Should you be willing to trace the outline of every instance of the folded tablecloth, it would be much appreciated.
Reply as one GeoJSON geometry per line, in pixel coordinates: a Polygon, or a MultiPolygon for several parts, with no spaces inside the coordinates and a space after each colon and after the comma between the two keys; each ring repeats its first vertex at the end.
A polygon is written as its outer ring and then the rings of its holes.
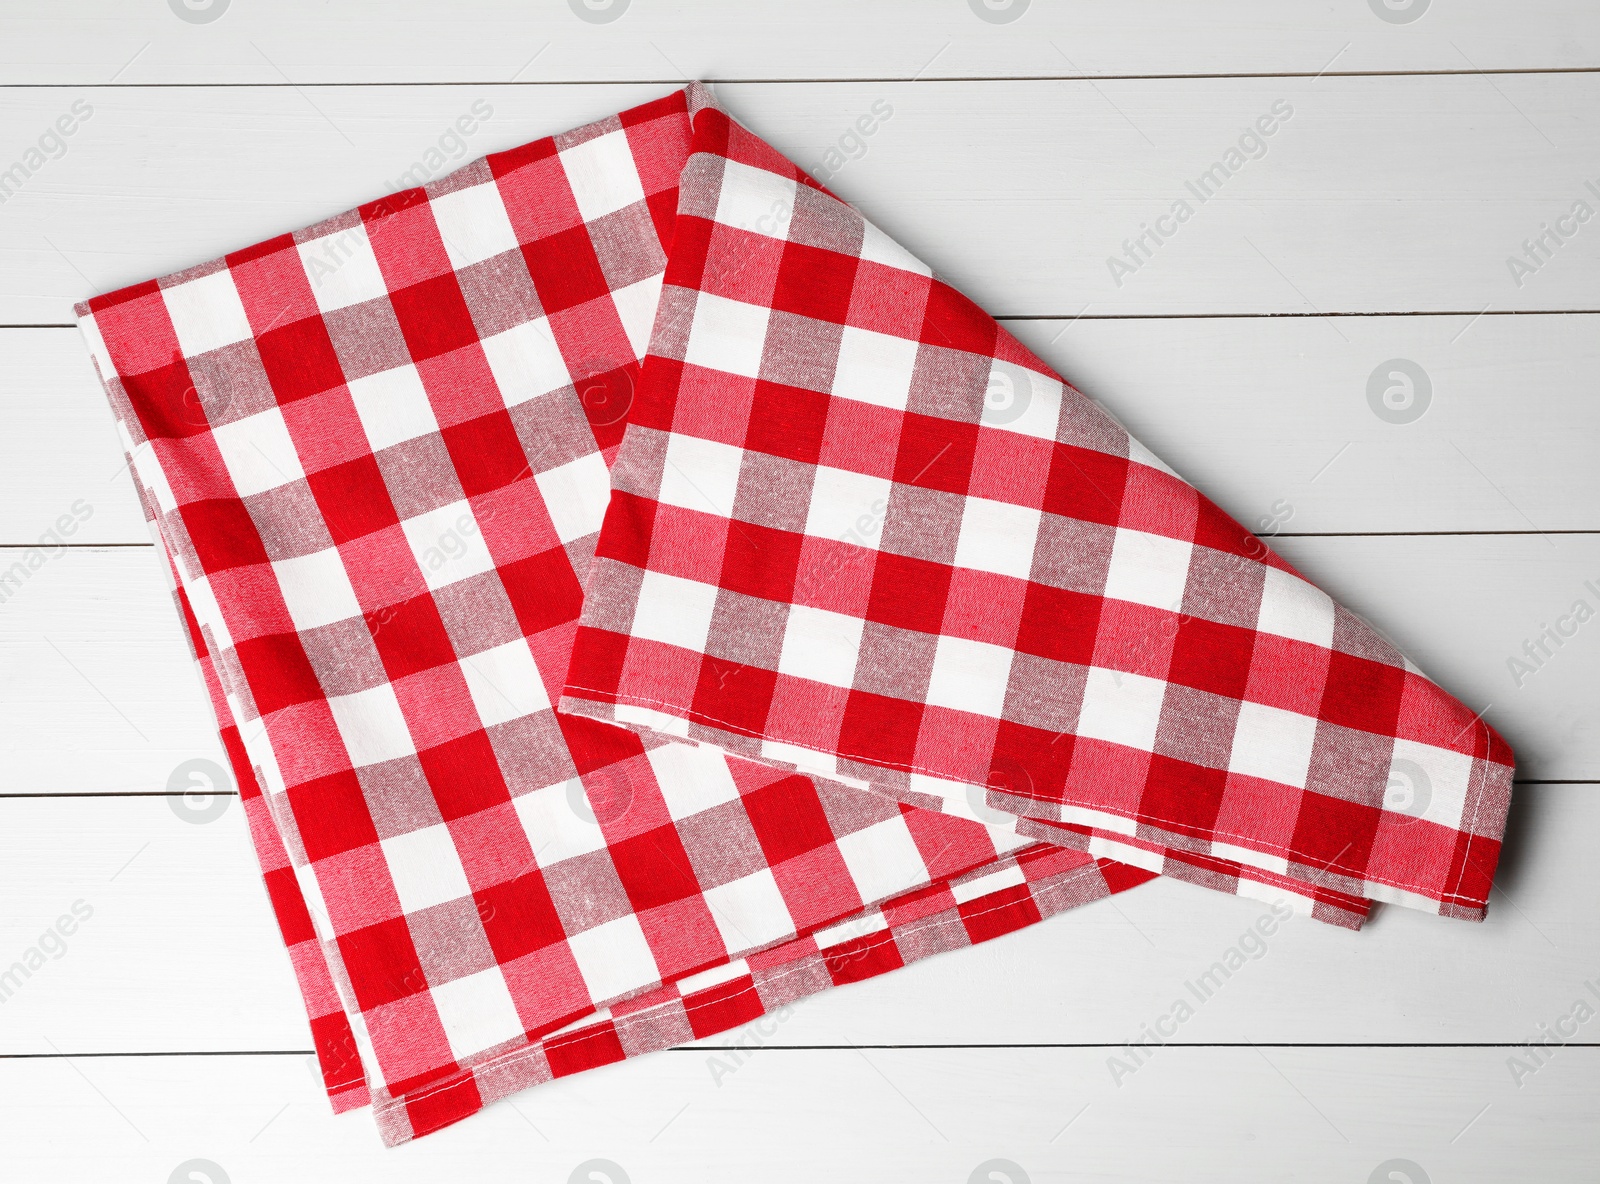
{"type": "Polygon", "coordinates": [[[87,301],[79,311],[216,714],[336,1110],[370,1102],[388,1143],[434,1131],[521,1087],[731,1028],[808,994],[1010,931],[1165,873],[1358,925],[1373,897],[1481,917],[1509,796],[1510,754],[1489,729],[1207,502],[926,268],[726,115],[703,85],[477,162],[447,177],[187,270],[87,301]]]}
{"type": "Polygon", "coordinates": [[[621,448],[561,708],[812,772],[931,809],[963,811],[974,785],[1028,834],[1236,891],[1245,880],[1287,893],[1324,920],[1356,925],[1373,898],[1475,920],[1483,915],[1511,791],[1512,754],[1489,725],[1418,672],[1382,635],[1304,579],[909,253],[702,97],[654,329],[621,448]]]}

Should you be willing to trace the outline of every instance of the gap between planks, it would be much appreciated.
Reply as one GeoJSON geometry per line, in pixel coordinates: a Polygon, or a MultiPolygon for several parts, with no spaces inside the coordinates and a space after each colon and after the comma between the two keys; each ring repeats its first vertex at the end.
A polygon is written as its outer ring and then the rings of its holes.
{"type": "MultiPolygon", "coordinates": [[[[1119,1049],[1126,1046],[1126,1041],[1118,1043],[1100,1042],[1044,1043],[968,1043],[766,1045],[742,1047],[740,1052],[911,1051],[1063,1049],[1119,1049]]],[[[1526,1049],[1527,1042],[1248,1042],[1189,1042],[1169,1041],[1159,1047],[1187,1049],[1364,1049],[1395,1048],[1418,1049],[1526,1049]]],[[[141,1058],[314,1056],[313,1048],[266,1050],[233,1050],[10,1053],[0,1053],[0,1061],[141,1058]]],[[[721,1050],[719,1045],[685,1044],[656,1050],[671,1053],[690,1053],[721,1050]]],[[[1559,1048],[1600,1048],[1600,1042],[1566,1041],[1559,1048]]]]}
{"type": "MultiPolygon", "coordinates": [[[[1484,317],[1580,316],[1600,314],[1600,309],[1582,308],[1514,310],[1516,309],[1453,310],[1288,312],[1159,313],[1053,314],[1003,314],[992,317],[998,322],[1099,321],[1301,319],[1431,317],[1484,317]]],[[[76,322],[0,323],[0,330],[19,329],[78,329],[76,322]]]]}
{"type": "MultiPolygon", "coordinates": [[[[981,75],[930,76],[922,73],[908,75],[792,78],[788,77],[705,77],[699,80],[712,85],[834,85],[875,83],[985,83],[1230,80],[1251,79],[1290,79],[1587,74],[1600,73],[1600,66],[1525,67],[1331,71],[1327,70],[1172,73],[981,75]]],[[[681,75],[674,77],[604,80],[504,80],[487,78],[439,81],[166,82],[154,83],[84,82],[0,82],[0,89],[250,89],[449,87],[484,85],[531,87],[561,87],[681,85],[690,80],[681,75]]]]}
{"type": "MultiPolygon", "coordinates": [[[[1420,531],[1296,532],[1255,533],[1256,538],[1384,538],[1407,537],[1505,537],[1572,535],[1584,536],[1600,534],[1600,528],[1557,529],[1420,531]]],[[[88,552],[99,550],[151,548],[154,542],[95,542],[91,543],[61,543],[55,545],[62,550],[78,550],[88,552]]],[[[18,543],[0,543],[0,550],[34,550],[39,544],[22,542],[18,543]]]]}

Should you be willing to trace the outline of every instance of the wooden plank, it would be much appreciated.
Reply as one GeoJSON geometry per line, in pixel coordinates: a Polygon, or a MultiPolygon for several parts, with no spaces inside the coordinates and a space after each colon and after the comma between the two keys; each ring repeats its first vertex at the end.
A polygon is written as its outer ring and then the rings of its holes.
{"type": "Polygon", "coordinates": [[[0,973],[13,972],[32,947],[48,957],[39,969],[0,982],[2,1052],[118,1051],[310,1048],[310,1034],[283,942],[275,926],[237,799],[230,796],[220,817],[202,824],[183,808],[184,798],[160,796],[103,798],[11,798],[0,801],[0,895],[7,903],[0,920],[0,973]],[[64,915],[78,921],[65,939],[40,938],[64,915]]]}
{"type": "MultiPolygon", "coordinates": [[[[1154,451],[1253,529],[1284,532],[1454,531],[1600,529],[1600,468],[1589,462],[1600,445],[1600,402],[1593,397],[1593,374],[1600,370],[1600,315],[1542,315],[1518,317],[1373,317],[1342,320],[1345,343],[1316,320],[1282,318],[1032,321],[1008,324],[1028,345],[1109,409],[1154,451]],[[1375,415],[1367,399],[1368,378],[1381,364],[1398,356],[1414,360],[1429,377],[1432,402],[1415,422],[1394,425],[1375,415]]],[[[76,329],[0,329],[0,368],[10,376],[0,399],[0,544],[30,544],[80,498],[94,513],[79,525],[74,543],[128,543],[148,540],[98,381],[76,329]]]]}
{"type": "MultiPolygon", "coordinates": [[[[223,759],[212,713],[154,547],[133,548],[58,551],[9,594],[0,611],[0,663],[10,676],[0,684],[0,714],[7,722],[0,739],[0,759],[11,792],[163,791],[177,766],[193,758],[223,759]]],[[[29,551],[0,548],[0,572],[28,559],[29,551]]]]}
{"type": "MultiPolygon", "coordinates": [[[[704,0],[692,12],[640,0],[615,24],[587,24],[560,0],[387,1],[236,3],[216,24],[186,24],[163,7],[86,0],[71,11],[0,17],[0,83],[68,84],[0,93],[0,173],[78,98],[96,114],[0,213],[0,325],[64,322],[73,298],[196,261],[376,196],[479,98],[496,110],[459,160],[620,109],[694,76],[836,82],[722,87],[733,112],[810,167],[880,98],[896,112],[829,181],[993,311],[1033,316],[1594,309],[1600,232],[1587,227],[1518,287],[1505,260],[1599,181],[1595,76],[1485,76],[1477,70],[1594,68],[1600,8],[1575,0],[1518,7],[1452,0],[1413,23],[1388,23],[1359,0],[1318,10],[1243,3],[1036,4],[1015,24],[987,24],[959,0],[759,6],[704,0]],[[1116,285],[1105,262],[1278,99],[1296,114],[1151,261],[1116,285]],[[1093,76],[1094,82],[847,82],[912,77],[1093,76]],[[1106,75],[1318,74],[1325,77],[1111,81],[1106,75]],[[1456,78],[1342,78],[1342,71],[1451,71],[1456,78]],[[423,80],[471,85],[316,87],[423,80]],[[266,87],[142,88],[181,81],[266,87]]],[[[1479,928],[1387,908],[1361,935],[1292,924],[1120,1086],[1107,1058],[1157,1020],[1257,916],[1258,906],[1164,881],[985,946],[807,1001],[777,1027],[729,1035],[764,1052],[688,1049],[556,1083],[401,1152],[383,1153],[364,1114],[331,1121],[303,1051],[309,1038],[235,804],[206,826],[182,821],[166,797],[0,798],[0,968],[78,900],[93,910],[61,952],[3,1002],[0,1054],[261,1049],[282,1055],[0,1059],[0,1142],[16,1178],[165,1179],[184,1179],[405,1180],[480,1176],[548,1179],[815,1178],[840,1174],[887,1180],[1217,1179],[1581,1179],[1591,1175],[1600,1060],[1592,1030],[1520,1082],[1506,1048],[1437,1046],[1534,1040],[1600,987],[1595,885],[1581,874],[1600,803],[1592,784],[1522,786],[1491,918],[1479,928]],[[1096,1047],[847,1050],[816,1045],[1047,1042],[1096,1047]],[[1420,1048],[1244,1046],[1404,1041],[1420,1048]]],[[[1365,319],[1024,321],[1011,327],[1237,517],[1273,532],[1596,530],[1594,317],[1396,316],[1365,319]],[[1374,367],[1400,356],[1432,377],[1435,402],[1417,423],[1383,424],[1365,404],[1374,367]]],[[[220,754],[152,552],[131,548],[56,556],[0,604],[0,794],[161,789],[179,761],[220,754]]],[[[1288,558],[1395,636],[1425,669],[1487,713],[1522,753],[1522,776],[1600,778],[1592,627],[1518,681],[1506,662],[1600,577],[1596,538],[1280,539],[1288,558]]],[[[94,508],[74,543],[138,543],[146,538],[99,394],[73,331],[0,329],[0,544],[29,544],[78,501],[94,508]]]]}
{"type": "Polygon", "coordinates": [[[148,543],[150,539],[104,393],[80,333],[74,329],[0,329],[0,368],[9,376],[0,392],[0,495],[0,543],[34,545],[66,514],[74,519],[71,543],[148,543]]]}
{"type": "MultiPolygon", "coordinates": [[[[1522,786],[1517,793],[1511,844],[1487,922],[1474,926],[1387,907],[1358,935],[1302,919],[1288,923],[1214,992],[1190,990],[1263,914],[1264,906],[1164,879],[995,941],[805,1000],[779,1023],[756,1032],[760,1045],[1122,1043],[1169,1015],[1180,998],[1197,1011],[1171,1037],[1177,1042],[1431,1043],[1528,1041],[1568,1010],[1600,966],[1600,887],[1589,874],[1585,846],[1600,825],[1600,797],[1591,786],[1522,786]]],[[[0,799],[0,971],[12,966],[75,901],[92,910],[54,958],[4,992],[0,1054],[306,1049],[310,1038],[236,803],[204,825],[184,820],[171,798],[153,797],[0,799]]]]}
{"type": "MultiPolygon", "coordinates": [[[[1544,779],[1600,779],[1600,711],[1596,708],[1595,671],[1600,668],[1600,627],[1588,623],[1546,659],[1529,672],[1510,665],[1512,659],[1533,665],[1524,648],[1582,598],[1594,610],[1600,598],[1585,582],[1600,586],[1600,536],[1493,536],[1281,538],[1274,545],[1306,574],[1387,633],[1428,673],[1499,728],[1518,753],[1520,777],[1544,779]]],[[[49,560],[0,605],[0,656],[10,677],[0,684],[0,710],[9,724],[0,738],[0,752],[11,786],[38,792],[159,791],[179,762],[217,753],[213,723],[152,548],[77,548],[49,560]]],[[[0,572],[26,552],[0,548],[0,572]]]]}
{"type": "Polygon", "coordinates": [[[1007,326],[1077,386],[1112,412],[1139,439],[1241,521],[1260,533],[1595,529],[1600,522],[1600,471],[1590,460],[1600,448],[1600,411],[1592,376],[1600,367],[1600,319],[1571,315],[1522,317],[1382,317],[1341,319],[1342,340],[1315,319],[1076,320],[1011,323],[1007,326]],[[1415,362],[1428,377],[1432,398],[1418,419],[1398,425],[1376,416],[1368,398],[1369,382],[1395,357],[1415,362]]]}
{"type": "Polygon", "coordinates": [[[1519,1090],[1511,1082],[1504,1049],[1164,1049],[1120,1089],[1110,1083],[1106,1049],[763,1051],[715,1083],[700,1053],[664,1053],[538,1087],[399,1151],[380,1148],[365,1111],[331,1119],[300,1057],[37,1060],[0,1064],[8,1103],[0,1112],[9,1165],[25,1179],[167,1179],[179,1164],[201,1159],[215,1166],[205,1174],[175,1179],[280,1180],[399,1184],[454,1179],[581,1181],[812,1181],[839,1177],[895,1182],[1058,1180],[1232,1182],[1245,1178],[1281,1181],[1579,1181],[1593,1178],[1593,1110],[1600,1097],[1600,1049],[1565,1048],[1519,1090]]]}
{"type": "MultiPolygon", "coordinates": [[[[732,111],[807,168],[818,168],[874,102],[887,101],[894,112],[865,142],[864,155],[823,171],[832,186],[995,314],[1534,310],[1600,307],[1600,232],[1577,223],[1550,262],[1516,282],[1506,264],[1541,227],[1588,198],[1600,121],[1600,74],[1559,74],[1088,81],[730,84],[720,90],[732,111]],[[1258,119],[1271,117],[1276,130],[1203,200],[1187,187],[1226,155],[1258,119]],[[1149,225],[1163,228],[1164,245],[1124,248],[1149,225]],[[1130,249],[1140,264],[1131,274],[1114,273],[1110,261],[1130,249]],[[1181,199],[1190,205],[1187,222],[1163,222],[1181,199]]],[[[0,95],[0,141],[19,153],[80,98],[95,112],[8,201],[0,225],[0,323],[64,322],[74,299],[200,261],[379,196],[478,100],[494,108],[459,158],[521,142],[662,94],[666,86],[513,87],[486,85],[437,87],[113,88],[10,89],[0,95]]]]}
{"type": "Polygon", "coordinates": [[[610,24],[585,23],[561,0],[459,0],[446,10],[423,4],[354,0],[331,9],[312,0],[280,0],[269,9],[239,2],[212,23],[187,26],[161,6],[130,7],[99,0],[75,6],[73,18],[48,12],[7,14],[4,82],[94,83],[118,74],[126,82],[371,82],[673,79],[680,74],[732,78],[807,78],[1234,73],[1339,70],[1454,70],[1593,66],[1600,29],[1593,7],[1574,0],[1550,0],[1512,10],[1488,0],[1458,0],[1448,5],[1393,5],[1396,24],[1380,19],[1368,5],[1259,7],[1242,0],[1217,0],[1201,13],[1174,0],[1141,4],[1136,14],[1109,0],[1063,6],[1035,2],[1011,23],[987,23],[959,0],[933,5],[906,0],[860,5],[844,0],[817,0],[802,7],[702,0],[691,8],[620,1],[610,24]]]}

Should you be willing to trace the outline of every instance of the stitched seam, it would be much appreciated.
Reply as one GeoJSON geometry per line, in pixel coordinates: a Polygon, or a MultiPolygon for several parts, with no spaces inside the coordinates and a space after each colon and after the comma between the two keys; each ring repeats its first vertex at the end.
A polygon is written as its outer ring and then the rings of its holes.
{"type": "MultiPolygon", "coordinates": [[[[1343,907],[1342,902],[1322,899],[1310,893],[1329,894],[1360,902],[1363,898],[1339,889],[1293,879],[1267,869],[1244,864],[1205,853],[1188,851],[1116,833],[1097,826],[1088,837],[1100,839],[1105,842],[1124,846],[1201,870],[1211,871],[1187,860],[1183,856],[1191,856],[1233,864],[1245,872],[1256,873],[1261,876],[1273,876],[1274,880],[1251,879],[1256,883],[1297,895],[1315,902],[1343,907]],[[1275,880],[1286,881],[1278,884],[1275,880]]],[[[1233,879],[1248,878],[1241,874],[1234,874],[1233,879]]],[[[1118,859],[1114,854],[1106,858],[1118,859]]],[[[1052,842],[1048,839],[1039,839],[1044,842],[1052,842]]]]}
{"type": "MultiPolygon", "coordinates": [[[[536,1043],[510,1051],[484,1064],[461,1070],[460,1075],[417,1093],[410,1093],[391,1100],[375,1110],[386,1113],[395,1108],[422,1101],[441,1091],[463,1084],[485,1069],[510,1066],[541,1051],[549,1036],[536,1043]]],[[[924,930],[959,924],[965,929],[967,921],[1000,909],[1012,907],[1018,902],[1010,901],[982,909],[965,917],[944,915],[948,910],[886,929],[880,940],[862,948],[859,953],[864,954],[878,949],[902,936],[909,936],[924,930]]],[[[1091,872],[1102,877],[1098,861],[1059,873],[1040,887],[1025,883],[1033,900],[1062,891],[1091,872]]],[[[673,1000],[636,1014],[607,1021],[618,1034],[654,1018],[653,1013],[673,1002],[681,1003],[684,1014],[725,1003],[727,997],[690,1005],[681,994],[673,1000]]],[[[769,986],[795,974],[813,968],[809,958],[803,956],[795,961],[800,964],[779,971],[761,984],[769,986]]],[[[571,1044],[611,1035],[602,1024],[591,1032],[581,1032],[571,1037],[571,1044]]],[[[750,987],[740,989],[739,994],[760,990],[753,982],[750,987]]],[[[826,958],[828,953],[818,948],[816,957],[826,958]]]]}
{"type": "MultiPolygon", "coordinates": [[[[1471,827],[1468,831],[1468,840],[1449,895],[1454,899],[1461,898],[1458,890],[1464,881],[1466,871],[1469,865],[1472,846],[1477,836],[1477,823],[1482,810],[1488,779],[1488,771],[1485,767],[1482,773],[1483,780],[1474,795],[1471,827]]],[[[1487,764],[1487,753],[1493,749],[1488,737],[1488,725],[1480,722],[1474,732],[1473,775],[1477,776],[1481,765],[1487,764]],[[1484,743],[1485,757],[1481,762],[1477,755],[1480,740],[1484,743]]],[[[1486,908],[1488,892],[1482,904],[1486,908]]]]}
{"type": "MultiPolygon", "coordinates": [[[[568,690],[576,690],[644,706],[663,708],[692,722],[711,724],[737,734],[760,740],[771,739],[762,734],[719,719],[689,707],[664,701],[572,684],[568,684],[568,690]]],[[[905,764],[869,759],[861,755],[841,752],[835,755],[851,760],[899,771],[924,773],[944,779],[950,779],[948,774],[913,764],[905,764]]],[[[1265,839],[1221,830],[1212,831],[1215,837],[1246,840],[1255,847],[1262,848],[1271,853],[1286,856],[1295,855],[1297,862],[1304,862],[1291,848],[1282,846],[1265,839]]],[[[1358,873],[1349,873],[1341,871],[1337,873],[1357,882],[1381,884],[1420,895],[1429,895],[1419,890],[1415,885],[1379,876],[1370,875],[1364,870],[1358,873]]],[[[1066,803],[1083,806],[1113,817],[1117,817],[1136,822],[1145,821],[1114,811],[1078,802],[1066,803]]],[[[1175,829],[1187,825],[1170,820],[1157,818],[1154,823],[1175,829]]],[[[802,745],[795,745],[808,751],[819,752],[802,745]]],[[[1481,758],[1473,757],[1475,766],[1481,758]]],[[[1458,887],[1464,875],[1456,881],[1458,887]]],[[[605,701],[601,700],[598,705],[605,706],[605,701]]],[[[1480,905],[1487,902],[1475,902],[1480,905]]],[[[1049,799],[1032,799],[1044,801],[1049,799]]]]}

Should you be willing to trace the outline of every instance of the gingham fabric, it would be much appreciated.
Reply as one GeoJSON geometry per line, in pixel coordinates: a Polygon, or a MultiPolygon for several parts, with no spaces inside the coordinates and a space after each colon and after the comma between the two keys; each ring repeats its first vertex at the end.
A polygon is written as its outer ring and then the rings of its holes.
{"type": "Polygon", "coordinates": [[[1468,708],[1427,680],[1385,638],[1299,575],[929,269],[719,109],[698,112],[657,319],[612,477],[613,491],[590,575],[562,710],[692,739],[936,810],[967,811],[979,786],[983,805],[1033,835],[1222,889],[1290,896],[1321,919],[1356,926],[1373,898],[1472,920],[1483,917],[1509,801],[1513,760],[1505,743],[1468,708]]]}
{"type": "Polygon", "coordinates": [[[438,1129],[521,1087],[728,1029],[806,995],[1000,934],[1150,879],[1152,872],[970,816],[961,818],[691,742],[553,712],[576,634],[582,589],[609,494],[607,458],[622,437],[677,223],[678,192],[704,90],[698,88],[475,163],[448,177],[188,270],[90,300],[78,309],[232,760],[269,893],[304,995],[325,1083],[337,1109],[369,1102],[390,1144],[438,1129]]]}

